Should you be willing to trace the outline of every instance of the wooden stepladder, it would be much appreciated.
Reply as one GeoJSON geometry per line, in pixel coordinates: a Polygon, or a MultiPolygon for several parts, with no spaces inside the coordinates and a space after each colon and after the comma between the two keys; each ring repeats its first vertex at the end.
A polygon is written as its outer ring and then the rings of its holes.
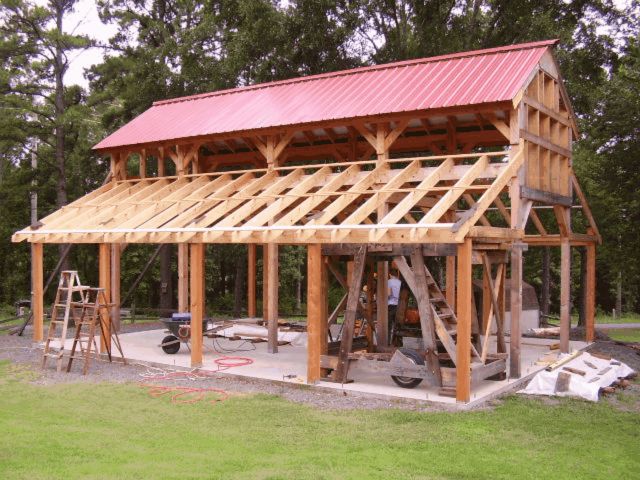
{"type": "Polygon", "coordinates": [[[89,287],[81,285],[77,271],[62,271],[60,277],[59,284],[51,312],[51,319],[47,336],[45,341],[42,364],[42,368],[46,367],[47,358],[55,358],[57,363],[57,371],[60,372],[62,368],[62,362],[69,323],[70,318],[78,319],[78,311],[86,302],[86,297],[89,287]],[[59,342],[57,347],[51,346],[52,341],[59,342]],[[58,333],[60,326],[60,333],[58,333]]]}
{"type": "Polygon", "coordinates": [[[96,329],[100,328],[100,334],[104,340],[110,335],[112,342],[103,342],[110,362],[112,361],[112,349],[111,345],[114,344],[119,352],[124,364],[126,364],[126,360],[116,331],[109,328],[110,323],[109,320],[110,311],[113,305],[107,302],[104,288],[88,288],[81,308],[79,317],[75,318],[76,329],[66,371],[69,372],[71,368],[73,360],[77,358],[84,360],[83,371],[83,375],[87,374],[91,358],[92,349],[97,354],[99,350],[96,338],[96,329]],[[80,351],[80,355],[76,355],[76,351],[79,346],[80,351]]]}
{"type": "Polygon", "coordinates": [[[111,345],[115,344],[125,364],[125,360],[117,332],[110,329],[110,310],[114,305],[107,302],[104,288],[95,288],[81,285],[77,271],[62,271],[58,288],[51,313],[51,321],[44,347],[42,368],[46,367],[47,358],[55,358],[57,362],[57,371],[61,372],[69,321],[73,320],[75,328],[72,347],[70,351],[66,372],[70,371],[73,360],[77,358],[84,360],[83,374],[87,374],[92,352],[99,353],[96,335],[98,329],[103,340],[108,338],[112,341],[102,341],[110,363],[112,359],[111,345]],[[54,348],[51,344],[52,340],[58,344],[54,348]],[[78,348],[80,353],[76,355],[78,348]]]}

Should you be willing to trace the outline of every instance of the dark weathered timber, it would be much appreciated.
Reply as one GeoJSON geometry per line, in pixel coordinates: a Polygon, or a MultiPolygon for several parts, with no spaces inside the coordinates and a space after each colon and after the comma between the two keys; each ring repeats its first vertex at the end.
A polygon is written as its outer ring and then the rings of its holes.
{"type": "Polygon", "coordinates": [[[429,293],[429,287],[425,271],[424,259],[420,247],[415,247],[411,254],[411,260],[415,281],[415,289],[414,293],[419,309],[421,327],[424,345],[427,350],[426,361],[428,366],[435,376],[439,385],[441,385],[441,376],[439,363],[437,353],[434,314],[429,293]]]}
{"type": "MultiPolygon", "coordinates": [[[[426,356],[427,366],[438,381],[439,386],[442,382],[438,358],[433,315],[426,279],[418,280],[406,261],[405,257],[402,256],[393,258],[395,263],[417,301],[419,311],[422,337],[424,345],[426,349],[426,356]]],[[[418,247],[416,250],[418,257],[422,258],[418,247]]],[[[422,263],[422,275],[424,278],[424,263],[422,263]]]]}
{"type": "Polygon", "coordinates": [[[367,246],[361,245],[354,257],[354,264],[352,278],[348,296],[341,341],[340,348],[338,365],[333,374],[333,380],[340,383],[346,383],[347,377],[349,363],[348,356],[352,348],[356,316],[359,305],[359,299],[366,260],[367,246]]]}
{"type": "Polygon", "coordinates": [[[566,207],[571,207],[573,202],[572,197],[553,193],[530,188],[529,187],[521,186],[520,191],[522,198],[540,202],[544,204],[565,206],[566,207]]]}
{"type": "MultiPolygon", "coordinates": [[[[404,256],[409,256],[414,246],[403,244],[374,244],[372,245],[367,245],[367,251],[369,255],[377,257],[404,256]]],[[[353,256],[360,246],[359,244],[324,244],[322,248],[323,255],[330,256],[353,256]]],[[[456,254],[456,248],[455,244],[426,244],[422,245],[423,256],[452,256],[456,254]]]]}

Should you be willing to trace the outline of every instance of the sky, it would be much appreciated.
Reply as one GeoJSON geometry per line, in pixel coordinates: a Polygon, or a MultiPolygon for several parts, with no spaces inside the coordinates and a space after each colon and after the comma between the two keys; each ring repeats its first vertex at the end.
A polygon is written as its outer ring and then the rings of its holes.
{"type": "MultiPolygon", "coordinates": [[[[117,31],[117,26],[113,24],[104,25],[99,19],[96,5],[93,0],[80,0],[77,4],[74,12],[65,19],[64,31],[80,34],[85,34],[105,44],[117,31]]],[[[94,48],[75,53],[70,58],[70,65],[65,77],[67,84],[78,84],[84,87],[88,87],[88,83],[84,76],[84,70],[92,65],[100,63],[104,55],[103,49],[94,48]]],[[[615,0],[615,4],[622,9],[629,5],[630,0],[615,0]]],[[[46,4],[48,0],[35,0],[40,4],[46,4]]]]}
{"type": "MultiPolygon", "coordinates": [[[[65,18],[64,31],[79,34],[84,34],[103,43],[107,43],[109,39],[117,32],[117,26],[113,24],[103,24],[99,19],[96,5],[94,1],[90,0],[80,0],[76,6],[75,11],[65,18]]],[[[92,65],[100,63],[104,55],[103,49],[93,48],[84,51],[73,53],[70,57],[70,63],[69,68],[65,76],[65,80],[67,84],[77,84],[87,87],[88,83],[84,76],[84,69],[88,68],[92,65]]],[[[42,0],[37,3],[45,4],[47,0],[42,0]]]]}

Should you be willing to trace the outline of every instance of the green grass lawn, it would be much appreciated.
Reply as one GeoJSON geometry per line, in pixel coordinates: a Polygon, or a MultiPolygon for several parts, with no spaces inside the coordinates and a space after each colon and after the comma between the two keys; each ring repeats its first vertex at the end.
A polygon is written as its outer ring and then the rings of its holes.
{"type": "MultiPolygon", "coordinates": [[[[600,314],[596,315],[595,322],[597,324],[605,324],[628,323],[640,323],[640,315],[635,313],[624,313],[620,318],[615,318],[611,315],[607,314],[600,314]]],[[[578,321],[578,314],[571,315],[571,322],[573,326],[577,325],[578,321]]],[[[559,325],[559,319],[550,319],[548,323],[559,325]]]]}
{"type": "Polygon", "coordinates": [[[640,329],[609,329],[611,330],[606,330],[606,334],[611,338],[615,340],[623,341],[628,342],[640,342],[640,329]]]}
{"type": "Polygon", "coordinates": [[[538,400],[511,397],[494,410],[459,413],[418,413],[391,409],[374,411],[321,411],[268,395],[235,396],[220,404],[172,405],[168,398],[152,398],[137,385],[77,384],[41,386],[28,383],[33,374],[6,363],[0,363],[0,478],[19,479],[65,478],[102,479],[114,478],[324,479],[366,478],[371,479],[539,479],[636,478],[640,470],[639,415],[614,409],[611,405],[564,400],[551,407],[538,400]]]}

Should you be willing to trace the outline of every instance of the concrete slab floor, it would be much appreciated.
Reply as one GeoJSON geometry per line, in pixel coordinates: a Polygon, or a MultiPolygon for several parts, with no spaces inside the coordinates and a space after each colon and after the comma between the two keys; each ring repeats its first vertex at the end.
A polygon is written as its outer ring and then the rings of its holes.
{"type": "MultiPolygon", "coordinates": [[[[226,356],[238,356],[250,358],[254,363],[225,369],[224,374],[236,375],[256,379],[296,384],[306,384],[306,346],[281,345],[277,354],[268,354],[266,342],[253,344],[247,342],[216,339],[215,343],[210,339],[205,338],[202,370],[217,371],[221,370],[216,361],[226,356]]],[[[413,389],[405,389],[397,386],[390,377],[381,375],[358,367],[358,361],[352,363],[349,372],[349,378],[354,381],[345,385],[320,381],[315,387],[348,393],[372,396],[379,396],[400,400],[439,402],[443,404],[456,405],[455,398],[438,395],[438,389],[421,385],[413,389]]],[[[190,368],[190,353],[186,345],[182,343],[179,353],[172,355],[164,353],[159,346],[166,334],[163,329],[121,334],[120,338],[126,358],[131,361],[162,366],[182,368],[190,368]]],[[[545,368],[534,364],[543,355],[550,353],[549,345],[557,342],[557,340],[523,338],[521,343],[522,369],[523,378],[528,377],[545,368]]],[[[488,400],[523,382],[523,379],[509,379],[502,381],[494,381],[486,380],[472,390],[470,406],[488,400]]],[[[589,345],[585,342],[571,341],[571,350],[580,350],[589,345]]]]}

